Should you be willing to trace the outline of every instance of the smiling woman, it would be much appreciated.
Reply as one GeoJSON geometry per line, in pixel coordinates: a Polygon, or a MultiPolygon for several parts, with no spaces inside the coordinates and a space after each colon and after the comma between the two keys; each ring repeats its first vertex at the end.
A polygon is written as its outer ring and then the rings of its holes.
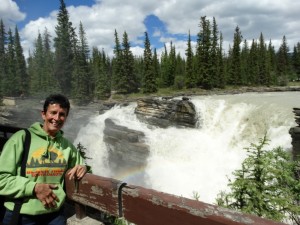
{"type": "Polygon", "coordinates": [[[4,217],[3,224],[8,225],[15,218],[19,219],[20,223],[24,225],[29,224],[35,225],[39,224],[56,225],[66,225],[63,206],[66,195],[63,189],[65,174],[69,170],[67,174],[70,179],[81,179],[88,170],[80,153],[70,141],[63,137],[63,133],[61,129],[68,115],[70,107],[69,101],[65,96],[58,94],[47,96],[42,112],[43,124],[36,122],[28,128],[31,138],[29,150],[27,152],[29,157],[24,157],[26,172],[21,177],[20,172],[23,151],[24,129],[13,134],[5,144],[0,157],[0,187],[1,185],[0,195],[6,196],[5,203],[6,211],[4,217]],[[26,198],[26,201],[22,201],[19,209],[16,208],[15,199],[26,198]],[[20,216],[15,212],[20,211],[20,216]]]}

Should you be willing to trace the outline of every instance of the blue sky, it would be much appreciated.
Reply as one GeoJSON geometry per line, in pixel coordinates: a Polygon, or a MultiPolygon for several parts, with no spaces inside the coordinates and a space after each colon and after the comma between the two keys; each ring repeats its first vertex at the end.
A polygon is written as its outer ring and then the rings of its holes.
{"type": "MultiPolygon", "coordinates": [[[[156,48],[159,54],[164,48],[164,44],[169,48],[171,40],[177,52],[184,56],[186,47],[187,35],[189,31],[194,38],[199,31],[200,16],[206,16],[211,20],[215,16],[218,27],[224,38],[223,46],[226,52],[232,43],[235,27],[239,26],[243,36],[250,44],[253,39],[257,39],[262,31],[266,42],[271,39],[276,49],[281,43],[284,34],[287,39],[288,44],[292,50],[295,44],[300,41],[300,2],[289,0],[284,1],[278,0],[245,0],[241,1],[231,0],[137,0],[65,0],[72,24],[77,28],[82,21],[91,48],[96,46],[111,55],[114,47],[114,30],[116,29],[121,41],[124,30],[128,34],[133,53],[138,55],[143,53],[144,31],[148,32],[152,48],[156,48]]],[[[39,32],[43,33],[46,27],[53,37],[55,36],[56,16],[60,4],[60,0],[1,0],[0,9],[0,16],[5,24],[6,28],[18,26],[25,55],[33,49],[33,44],[39,32]]]]}

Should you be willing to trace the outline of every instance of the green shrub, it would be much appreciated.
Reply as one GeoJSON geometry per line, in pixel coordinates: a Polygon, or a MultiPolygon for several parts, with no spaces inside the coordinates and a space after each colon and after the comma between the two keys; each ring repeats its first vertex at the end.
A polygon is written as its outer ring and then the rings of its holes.
{"type": "Polygon", "coordinates": [[[229,179],[230,192],[227,193],[223,191],[219,193],[217,200],[217,204],[221,206],[242,211],[242,212],[256,215],[260,217],[266,218],[278,221],[292,221],[296,224],[300,224],[300,208],[299,204],[300,200],[300,182],[297,175],[299,172],[299,161],[293,161],[291,153],[284,150],[280,147],[270,150],[265,150],[264,148],[268,143],[266,136],[261,139],[257,145],[251,144],[249,148],[245,148],[249,156],[242,162],[242,168],[233,172],[233,180],[229,179]]]}

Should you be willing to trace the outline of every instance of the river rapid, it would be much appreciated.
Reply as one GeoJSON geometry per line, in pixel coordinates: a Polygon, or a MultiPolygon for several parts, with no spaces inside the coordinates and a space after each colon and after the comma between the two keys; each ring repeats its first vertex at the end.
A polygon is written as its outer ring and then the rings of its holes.
{"type": "Polygon", "coordinates": [[[145,167],[126,170],[120,175],[114,178],[131,184],[140,185],[160,191],[185,197],[192,198],[196,195],[200,196],[199,200],[208,203],[214,204],[218,193],[223,190],[227,190],[228,179],[235,169],[239,169],[246,156],[245,148],[249,147],[250,143],[255,143],[266,134],[270,142],[266,148],[271,149],[280,145],[288,151],[292,149],[289,129],[296,125],[293,112],[293,107],[300,107],[300,92],[268,92],[266,93],[248,93],[228,95],[194,96],[190,99],[196,107],[198,118],[197,128],[160,128],[141,123],[134,114],[135,102],[123,107],[117,106],[100,115],[96,114],[91,115],[88,121],[81,122],[78,134],[74,141],[74,144],[80,143],[87,148],[87,155],[92,158],[87,161],[92,167],[94,174],[110,177],[111,173],[108,163],[108,153],[103,138],[104,122],[106,118],[110,118],[117,124],[133,129],[143,131],[146,136],[145,141],[150,147],[150,155],[147,160],[145,167]]]}

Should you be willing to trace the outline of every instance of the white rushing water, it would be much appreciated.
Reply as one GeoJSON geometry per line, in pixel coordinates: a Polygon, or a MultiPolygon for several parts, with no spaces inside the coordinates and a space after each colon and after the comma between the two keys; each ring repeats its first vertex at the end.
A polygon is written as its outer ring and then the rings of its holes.
{"type": "Polygon", "coordinates": [[[255,143],[266,134],[270,142],[267,148],[271,149],[278,146],[282,146],[288,150],[292,148],[289,129],[296,125],[292,108],[300,106],[299,92],[284,92],[280,93],[250,93],[234,95],[197,96],[190,98],[197,110],[199,118],[199,126],[195,128],[170,128],[164,129],[146,125],[137,120],[134,110],[137,104],[133,103],[126,107],[116,107],[103,114],[91,118],[89,123],[80,129],[79,134],[74,143],[82,143],[88,150],[87,154],[93,159],[87,162],[92,166],[94,174],[110,177],[110,171],[107,161],[107,150],[103,140],[104,120],[109,117],[117,124],[133,129],[143,131],[146,136],[146,142],[150,147],[150,154],[146,167],[141,170],[124,171],[123,175],[115,178],[133,184],[140,183],[141,174],[146,177],[145,186],[156,190],[190,198],[196,193],[200,195],[200,201],[214,204],[218,193],[222,190],[227,190],[228,177],[236,169],[240,168],[241,163],[245,157],[245,148],[249,147],[250,143],[255,143]]]}

